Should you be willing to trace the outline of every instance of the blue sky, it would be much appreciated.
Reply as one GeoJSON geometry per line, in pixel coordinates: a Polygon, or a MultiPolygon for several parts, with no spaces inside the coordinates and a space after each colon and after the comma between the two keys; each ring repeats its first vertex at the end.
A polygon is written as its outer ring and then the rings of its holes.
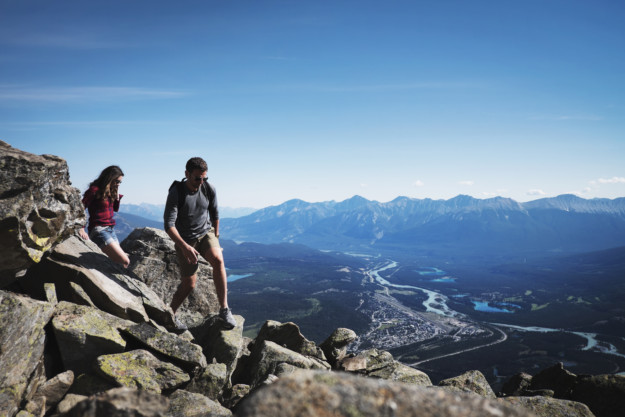
{"type": "Polygon", "coordinates": [[[499,195],[525,201],[572,192],[589,199],[625,197],[625,3],[618,1],[505,1],[232,0],[174,1],[52,1],[0,0],[0,140],[35,154],[54,154],[67,159],[73,184],[82,190],[109,164],[120,164],[126,175],[122,189],[127,203],[163,203],[171,180],[182,178],[186,159],[201,155],[209,164],[209,176],[217,189],[221,206],[265,208],[296,197],[310,202],[345,199],[357,195],[384,202],[399,197],[446,199],[464,193],[481,199],[499,195]]]}

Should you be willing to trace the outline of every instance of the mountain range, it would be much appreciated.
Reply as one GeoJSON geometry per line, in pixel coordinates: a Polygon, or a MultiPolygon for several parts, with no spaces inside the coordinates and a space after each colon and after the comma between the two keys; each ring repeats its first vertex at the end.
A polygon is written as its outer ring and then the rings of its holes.
{"type": "MultiPolygon", "coordinates": [[[[153,221],[162,222],[165,205],[163,204],[151,204],[147,203],[135,204],[128,204],[122,203],[119,212],[142,217],[153,221]]],[[[235,218],[247,215],[257,210],[256,208],[243,207],[239,208],[225,207],[221,206],[220,209],[220,217],[225,218],[235,218]]]]}
{"type": "Polygon", "coordinates": [[[297,243],[324,250],[361,251],[368,253],[402,253],[413,256],[469,258],[486,257],[499,262],[503,256],[507,259],[542,255],[546,253],[578,253],[617,247],[625,244],[625,198],[609,199],[585,199],[572,195],[563,195],[521,203],[508,198],[476,199],[465,194],[446,200],[418,199],[399,197],[387,203],[372,201],[358,196],[339,202],[310,203],[295,199],[276,206],[264,208],[246,216],[234,219],[222,219],[220,234],[236,241],[267,243],[297,243]]]}

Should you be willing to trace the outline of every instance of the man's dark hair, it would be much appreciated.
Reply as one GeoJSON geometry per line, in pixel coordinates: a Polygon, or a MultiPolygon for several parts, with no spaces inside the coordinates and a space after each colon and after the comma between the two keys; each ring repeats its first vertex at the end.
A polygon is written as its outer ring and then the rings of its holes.
{"type": "Polygon", "coordinates": [[[190,173],[197,169],[197,170],[201,170],[203,172],[207,171],[207,164],[202,158],[198,157],[194,157],[190,159],[189,159],[186,164],[186,171],[190,173]]]}

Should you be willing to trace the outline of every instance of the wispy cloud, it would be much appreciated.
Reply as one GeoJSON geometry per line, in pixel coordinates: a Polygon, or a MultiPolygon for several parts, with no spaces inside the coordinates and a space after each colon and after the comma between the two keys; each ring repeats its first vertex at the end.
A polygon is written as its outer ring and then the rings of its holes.
{"type": "Polygon", "coordinates": [[[90,102],[128,100],[142,100],[165,99],[179,98],[189,95],[187,92],[171,90],[152,89],[137,87],[55,87],[36,88],[14,87],[6,86],[0,86],[0,101],[56,102],[90,102]]]}
{"type": "Polygon", "coordinates": [[[126,39],[122,40],[115,40],[103,38],[90,33],[68,33],[64,34],[52,33],[23,33],[18,36],[5,37],[1,43],[7,45],[12,45],[20,47],[54,48],[84,50],[109,49],[131,48],[140,46],[138,44],[134,44],[126,39]]]}
{"type": "Polygon", "coordinates": [[[472,186],[474,185],[474,181],[470,180],[463,180],[458,182],[459,185],[468,186],[472,186]]]}
{"type": "Polygon", "coordinates": [[[531,189],[525,194],[532,196],[542,196],[547,194],[542,190],[540,189],[531,189]]]}
{"type": "Polygon", "coordinates": [[[419,180],[416,181],[412,184],[417,187],[423,187],[425,185],[423,181],[419,180]]]}
{"type": "Polygon", "coordinates": [[[19,130],[39,128],[60,127],[111,127],[120,126],[143,125],[152,125],[167,124],[167,121],[160,120],[156,121],[152,120],[100,120],[80,121],[63,120],[59,121],[34,121],[12,122],[4,122],[3,126],[9,130],[19,130]]]}
{"type": "Polygon", "coordinates": [[[604,120],[604,117],[596,115],[591,114],[583,115],[585,114],[577,115],[556,115],[553,114],[549,115],[544,115],[534,116],[530,117],[530,120],[536,120],[559,121],[595,121],[604,120]]]}
{"type": "Polygon", "coordinates": [[[474,83],[452,82],[409,82],[405,83],[396,83],[390,84],[378,83],[350,85],[310,84],[292,84],[269,86],[267,88],[272,90],[293,91],[299,91],[323,93],[357,93],[361,92],[366,93],[408,91],[412,90],[431,89],[435,90],[442,89],[456,89],[481,88],[482,86],[474,83]]]}
{"type": "Polygon", "coordinates": [[[617,176],[610,178],[599,178],[597,181],[598,183],[603,184],[614,184],[625,183],[625,177],[615,177],[617,176]]]}

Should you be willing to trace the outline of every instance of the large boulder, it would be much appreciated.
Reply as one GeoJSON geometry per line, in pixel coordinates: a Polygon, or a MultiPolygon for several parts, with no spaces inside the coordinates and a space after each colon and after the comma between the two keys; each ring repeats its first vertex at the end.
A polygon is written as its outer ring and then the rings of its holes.
{"type": "Polygon", "coordinates": [[[389,352],[372,348],[374,349],[365,350],[354,356],[344,357],[338,364],[339,368],[346,371],[359,373],[371,377],[407,383],[422,386],[431,386],[432,382],[428,375],[421,371],[403,364],[395,360],[389,352]]]}
{"type": "Polygon", "coordinates": [[[34,155],[14,148],[0,140],[0,289],[15,281],[16,276],[33,264],[39,262],[43,256],[53,245],[71,235],[85,223],[85,215],[79,190],[71,186],[68,168],[66,161],[58,157],[50,155],[34,155]]]}
{"type": "Polygon", "coordinates": [[[285,363],[301,369],[330,370],[330,365],[326,362],[317,359],[313,357],[305,356],[281,346],[271,341],[265,341],[255,345],[250,358],[250,363],[252,364],[248,378],[252,387],[257,387],[268,377],[277,373],[278,366],[285,363]]]}
{"type": "Polygon", "coordinates": [[[196,342],[202,347],[204,354],[209,362],[224,363],[227,368],[227,379],[230,383],[232,375],[236,368],[243,351],[244,338],[242,334],[243,330],[244,320],[242,316],[234,315],[237,325],[235,328],[228,330],[223,329],[223,323],[218,316],[211,316],[206,318],[197,326],[190,329],[196,342]]]}
{"type": "Polygon", "coordinates": [[[117,388],[92,396],[87,399],[80,402],[72,408],[67,413],[60,415],[64,417],[163,417],[167,411],[169,406],[169,399],[155,393],[125,387],[117,388]]]}
{"type": "Polygon", "coordinates": [[[308,340],[302,335],[298,326],[292,322],[282,323],[268,319],[262,326],[255,340],[255,343],[261,343],[266,340],[270,341],[306,356],[312,356],[324,361],[327,360],[322,350],[313,342],[308,340]]]}
{"type": "Polygon", "coordinates": [[[103,355],[98,358],[95,365],[96,369],[100,375],[122,386],[156,392],[160,394],[164,390],[176,388],[190,380],[190,376],[181,369],[170,363],[162,361],[146,350],[140,349],[117,354],[103,355]]]}
{"type": "Polygon", "coordinates": [[[199,374],[195,375],[190,382],[185,388],[186,391],[202,394],[212,400],[217,401],[222,395],[224,387],[228,384],[228,376],[226,364],[220,363],[211,363],[199,374]]]}
{"type": "Polygon", "coordinates": [[[596,417],[586,405],[578,402],[567,400],[558,399],[542,396],[520,397],[511,396],[498,399],[501,403],[508,404],[517,407],[522,407],[534,413],[539,417],[596,417]]]}
{"type": "Polygon", "coordinates": [[[74,381],[74,373],[71,371],[65,371],[50,379],[40,386],[35,394],[34,399],[41,398],[45,398],[45,410],[48,411],[59,403],[64,397],[73,383],[74,381]]]}
{"type": "Polygon", "coordinates": [[[580,375],[577,379],[577,383],[574,388],[571,395],[571,399],[586,404],[597,417],[613,417],[622,416],[625,411],[625,375],[580,375]]]}
{"type": "Polygon", "coordinates": [[[440,381],[438,385],[452,390],[465,391],[469,391],[488,398],[493,399],[497,397],[485,377],[480,371],[472,370],[465,373],[459,376],[440,381]]]}
{"type": "Polygon", "coordinates": [[[574,387],[577,381],[577,376],[564,368],[563,363],[560,362],[552,366],[541,371],[532,377],[529,389],[534,391],[545,390],[552,390],[556,398],[565,399],[571,399],[571,395],[574,387]]]}
{"type": "Polygon", "coordinates": [[[21,282],[24,287],[29,287],[31,293],[38,293],[45,283],[51,282],[55,284],[57,296],[60,300],[72,301],[95,306],[101,310],[122,318],[138,322],[154,321],[167,327],[173,327],[173,311],[154,292],[131,272],[114,263],[91,241],[85,241],[75,235],[54,248],[46,259],[28,271],[27,275],[21,282]]]}
{"type": "Polygon", "coordinates": [[[217,417],[228,417],[232,416],[232,412],[219,404],[219,403],[208,398],[198,393],[194,393],[182,390],[178,390],[169,396],[170,405],[168,410],[163,417],[200,417],[204,416],[217,417]]]}
{"type": "MultiPolygon", "coordinates": [[[[121,243],[121,247],[129,254],[130,260],[129,270],[133,272],[162,299],[168,305],[180,282],[181,277],[173,241],[169,237],[163,230],[152,228],[137,228],[121,243]]],[[[196,313],[201,317],[217,314],[219,310],[219,305],[214,284],[212,280],[212,268],[201,256],[199,260],[198,278],[195,290],[189,296],[176,313],[184,316],[189,313],[196,313]]]]}
{"type": "Polygon", "coordinates": [[[122,330],[122,333],[143,346],[161,355],[178,364],[183,368],[191,370],[198,368],[203,369],[207,367],[207,362],[200,346],[180,338],[173,334],[159,330],[145,322],[122,330]]]}
{"type": "Polygon", "coordinates": [[[337,328],[326,340],[319,345],[320,349],[323,351],[327,361],[331,364],[334,369],[338,369],[338,366],[341,360],[345,358],[347,354],[347,346],[357,339],[357,335],[353,330],[345,328],[337,328]]]}
{"type": "Polygon", "coordinates": [[[384,416],[421,417],[530,417],[532,413],[522,408],[516,408],[474,394],[449,392],[439,388],[424,388],[401,383],[337,372],[298,371],[256,391],[241,403],[237,411],[237,417],[253,417],[270,416],[274,417],[351,416],[371,417],[384,416]]]}
{"type": "Polygon", "coordinates": [[[88,372],[92,369],[93,364],[100,355],[124,351],[127,343],[118,330],[133,326],[133,322],[125,320],[91,307],[78,305],[63,301],[57,305],[52,322],[52,327],[65,368],[72,371],[77,375],[88,372]]]}
{"type": "Polygon", "coordinates": [[[0,416],[12,416],[16,414],[23,397],[30,397],[39,386],[30,383],[30,379],[41,364],[43,359],[46,336],[44,328],[54,313],[54,305],[46,302],[37,301],[0,290],[0,416]]]}

